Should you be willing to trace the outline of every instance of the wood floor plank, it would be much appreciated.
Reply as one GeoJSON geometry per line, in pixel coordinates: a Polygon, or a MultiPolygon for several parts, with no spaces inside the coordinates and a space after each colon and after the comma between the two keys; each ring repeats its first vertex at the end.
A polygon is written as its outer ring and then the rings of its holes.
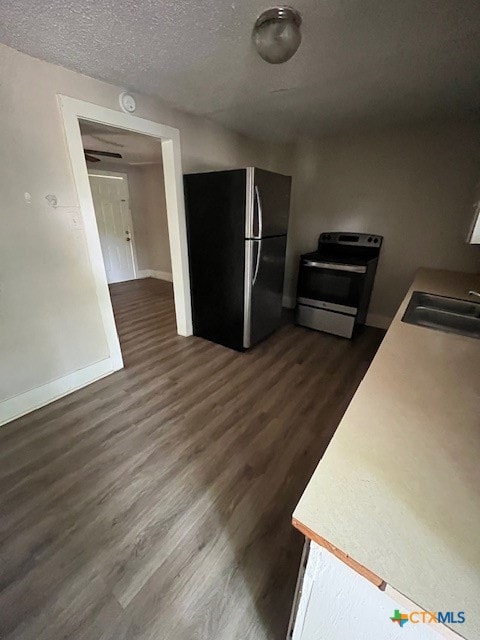
{"type": "Polygon", "coordinates": [[[0,637],[7,639],[144,640],[283,640],[301,552],[301,537],[291,528],[291,513],[383,337],[381,330],[365,329],[352,342],[287,324],[261,345],[243,354],[194,337],[177,336],[171,284],[148,279],[111,285],[111,295],[126,368],[0,429],[0,637]]]}

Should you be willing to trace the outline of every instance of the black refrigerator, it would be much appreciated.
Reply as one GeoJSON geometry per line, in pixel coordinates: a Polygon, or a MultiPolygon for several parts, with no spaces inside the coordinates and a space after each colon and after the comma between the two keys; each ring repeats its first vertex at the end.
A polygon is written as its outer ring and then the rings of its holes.
{"type": "Polygon", "coordinates": [[[291,183],[291,177],[255,168],[250,168],[185,175],[184,180],[193,324],[194,334],[236,350],[243,350],[252,347],[277,329],[280,325],[291,183]]]}

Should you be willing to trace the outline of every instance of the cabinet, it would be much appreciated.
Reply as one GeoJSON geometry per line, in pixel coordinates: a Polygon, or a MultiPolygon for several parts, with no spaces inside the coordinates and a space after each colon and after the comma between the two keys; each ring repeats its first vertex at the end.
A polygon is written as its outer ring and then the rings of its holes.
{"type": "Polygon", "coordinates": [[[404,629],[392,621],[397,609],[407,613],[422,611],[419,607],[387,586],[387,591],[382,591],[324,548],[307,540],[302,560],[288,633],[287,640],[403,640],[407,637],[412,640],[442,640],[446,637],[461,640],[461,637],[441,624],[410,624],[404,629]]]}

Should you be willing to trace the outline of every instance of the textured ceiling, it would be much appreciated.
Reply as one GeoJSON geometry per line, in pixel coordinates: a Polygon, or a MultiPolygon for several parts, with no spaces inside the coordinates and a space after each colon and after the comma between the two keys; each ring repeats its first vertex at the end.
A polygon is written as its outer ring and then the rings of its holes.
{"type": "Polygon", "coordinates": [[[271,4],[264,0],[119,0],[2,0],[0,7],[0,41],[28,54],[137,91],[157,95],[174,106],[212,119],[254,137],[289,140],[299,135],[317,135],[351,126],[379,124],[435,116],[464,115],[473,116],[480,101],[480,2],[473,0],[298,0],[293,3],[303,16],[303,42],[295,58],[283,65],[268,65],[252,50],[251,29],[257,15],[271,4]]]}
{"type": "Polygon", "coordinates": [[[101,162],[90,165],[101,169],[102,163],[128,165],[162,164],[162,153],[161,142],[151,137],[116,128],[101,124],[81,121],[80,126],[84,149],[121,153],[122,159],[100,157],[101,162]]]}

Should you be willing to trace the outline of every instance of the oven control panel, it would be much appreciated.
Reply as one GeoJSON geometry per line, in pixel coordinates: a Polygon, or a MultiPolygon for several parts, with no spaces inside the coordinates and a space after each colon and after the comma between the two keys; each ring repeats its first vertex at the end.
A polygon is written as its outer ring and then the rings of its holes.
{"type": "Polygon", "coordinates": [[[380,248],[383,238],[383,237],[379,235],[358,233],[342,232],[325,232],[320,234],[319,239],[319,245],[324,243],[341,245],[365,247],[373,247],[380,248]]]}

